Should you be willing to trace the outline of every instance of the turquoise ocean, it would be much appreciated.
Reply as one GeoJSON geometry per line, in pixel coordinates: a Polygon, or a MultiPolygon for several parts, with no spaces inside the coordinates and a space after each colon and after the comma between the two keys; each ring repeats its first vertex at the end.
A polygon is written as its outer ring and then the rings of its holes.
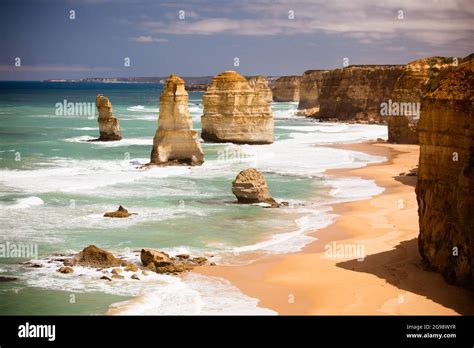
{"type": "MultiPolygon", "coordinates": [[[[359,167],[385,159],[358,152],[330,148],[329,144],[354,142],[387,137],[386,126],[318,122],[296,116],[297,103],[272,103],[275,126],[275,142],[270,145],[242,145],[202,143],[206,162],[200,167],[177,166],[142,169],[141,165],[148,162],[158,119],[161,84],[26,82],[0,82],[0,244],[36,246],[38,254],[34,261],[43,267],[28,267],[21,263],[31,259],[3,256],[0,260],[0,276],[17,277],[16,281],[0,282],[0,315],[27,314],[105,314],[111,308],[122,308],[124,314],[275,314],[271,310],[259,307],[258,300],[248,297],[227,281],[190,273],[183,276],[151,275],[139,281],[127,279],[108,282],[101,280],[99,271],[79,268],[72,274],[56,273],[55,255],[76,253],[92,243],[129,260],[137,260],[140,247],[154,248],[174,254],[181,253],[208,257],[217,264],[243,265],[270,254],[295,252],[316,239],[307,233],[328,225],[337,217],[330,211],[333,203],[367,198],[383,191],[374,182],[360,178],[336,178],[324,174],[325,169],[359,167]],[[289,202],[286,208],[268,209],[254,205],[238,205],[231,191],[232,181],[239,171],[253,166],[264,173],[274,199],[289,202]],[[121,126],[123,141],[101,143],[88,141],[98,137],[97,115],[61,112],[59,105],[66,103],[94,103],[98,93],[108,97],[121,126]],[[116,210],[119,204],[138,214],[126,219],[106,219],[103,212],[116,210]],[[129,300],[142,297],[140,302],[129,300]]],[[[195,129],[201,130],[202,92],[189,92],[189,106],[195,129]]]]}

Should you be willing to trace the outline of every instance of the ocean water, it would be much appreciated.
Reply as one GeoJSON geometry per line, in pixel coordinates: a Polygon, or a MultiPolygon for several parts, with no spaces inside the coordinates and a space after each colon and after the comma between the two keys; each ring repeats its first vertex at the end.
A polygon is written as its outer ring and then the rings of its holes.
{"type": "MultiPolygon", "coordinates": [[[[320,123],[295,116],[297,103],[272,103],[275,125],[275,142],[270,145],[243,145],[202,143],[206,163],[198,167],[139,168],[149,160],[153,136],[156,130],[162,86],[158,84],[113,84],[25,82],[0,82],[0,244],[12,243],[37,246],[39,268],[26,267],[18,263],[29,259],[0,257],[0,275],[18,277],[17,281],[0,283],[0,314],[103,314],[118,307],[125,314],[275,314],[271,310],[259,307],[257,299],[249,298],[225,280],[190,274],[178,277],[152,274],[139,281],[127,279],[110,282],[99,280],[101,273],[95,270],[77,268],[73,274],[65,275],[56,272],[58,266],[54,254],[78,252],[88,245],[93,244],[135,261],[142,246],[170,252],[209,256],[217,264],[244,264],[269,254],[295,252],[314,239],[307,232],[329,225],[336,217],[331,211],[331,203],[368,198],[383,191],[373,181],[357,178],[335,178],[323,174],[327,168],[353,168],[385,160],[365,153],[329,148],[328,144],[360,141],[388,137],[385,126],[320,123]],[[274,199],[290,202],[288,208],[268,209],[253,205],[237,205],[230,185],[239,171],[254,166],[264,173],[274,199]],[[97,93],[105,94],[112,103],[114,113],[119,119],[124,139],[118,142],[103,143],[87,141],[99,137],[96,116],[79,112],[72,115],[58,111],[58,103],[94,103],[97,93]],[[138,214],[126,219],[107,219],[102,216],[105,211],[116,210],[119,204],[138,214]]],[[[195,128],[199,130],[202,111],[202,93],[190,92],[189,107],[195,128]]]]}

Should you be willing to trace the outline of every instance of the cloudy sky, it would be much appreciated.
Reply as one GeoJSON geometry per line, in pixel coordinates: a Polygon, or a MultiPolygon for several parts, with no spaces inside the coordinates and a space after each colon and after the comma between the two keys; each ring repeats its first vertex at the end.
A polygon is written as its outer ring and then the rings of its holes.
{"type": "Polygon", "coordinates": [[[300,74],[309,69],[341,68],[345,57],[352,64],[393,64],[406,63],[417,58],[436,55],[449,56],[464,56],[474,51],[474,6],[472,0],[240,0],[61,0],[1,0],[0,5],[0,80],[31,80],[55,78],[108,77],[121,76],[166,76],[173,72],[183,76],[214,75],[224,70],[233,69],[245,74],[283,75],[300,74]],[[234,66],[237,57],[239,66],[234,66]]]}

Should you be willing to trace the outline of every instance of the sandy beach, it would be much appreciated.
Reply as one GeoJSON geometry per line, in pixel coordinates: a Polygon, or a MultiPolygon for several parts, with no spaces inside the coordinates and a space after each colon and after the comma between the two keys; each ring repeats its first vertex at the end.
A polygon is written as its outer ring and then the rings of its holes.
{"type": "Polygon", "coordinates": [[[387,157],[388,161],[357,169],[331,170],[325,174],[337,176],[356,176],[374,180],[376,184],[386,189],[383,193],[367,200],[338,204],[333,207],[335,213],[339,215],[335,223],[312,234],[319,239],[306,246],[301,252],[267,257],[245,266],[227,266],[201,267],[195,271],[205,275],[217,276],[229,280],[245,294],[260,299],[259,305],[273,310],[283,315],[310,314],[315,315],[460,315],[474,314],[474,301],[470,292],[465,289],[447,284],[441,275],[427,270],[422,264],[417,245],[418,227],[417,205],[415,192],[416,176],[398,175],[416,168],[420,151],[418,145],[395,145],[375,142],[344,145],[338,147],[387,157]],[[327,250],[356,247],[363,250],[365,256],[362,260],[346,253],[327,256],[327,250]]]}

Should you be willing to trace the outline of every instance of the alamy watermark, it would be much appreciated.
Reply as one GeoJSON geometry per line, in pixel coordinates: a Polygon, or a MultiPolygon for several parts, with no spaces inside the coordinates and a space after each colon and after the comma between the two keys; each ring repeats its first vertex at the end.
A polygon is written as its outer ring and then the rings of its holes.
{"type": "Polygon", "coordinates": [[[220,149],[217,153],[217,161],[229,163],[250,163],[256,166],[257,159],[257,155],[255,153],[251,153],[243,151],[239,148],[227,147],[224,149],[220,149]]]}
{"type": "Polygon", "coordinates": [[[333,259],[356,259],[359,261],[363,261],[365,257],[365,247],[363,244],[341,243],[331,242],[333,243],[327,244],[324,246],[325,252],[324,254],[326,258],[333,259]]]}
{"type": "Polygon", "coordinates": [[[8,242],[4,243],[0,243],[0,258],[23,258],[38,259],[38,244],[34,243],[15,243],[8,242]]]}
{"type": "Polygon", "coordinates": [[[420,102],[393,102],[390,98],[387,102],[382,102],[380,105],[380,116],[411,116],[414,120],[419,119],[420,115],[420,102]]]}
{"type": "Polygon", "coordinates": [[[94,119],[96,115],[96,107],[95,103],[87,102],[68,102],[66,98],[62,102],[55,103],[55,116],[83,116],[89,119],[94,119]]]}

